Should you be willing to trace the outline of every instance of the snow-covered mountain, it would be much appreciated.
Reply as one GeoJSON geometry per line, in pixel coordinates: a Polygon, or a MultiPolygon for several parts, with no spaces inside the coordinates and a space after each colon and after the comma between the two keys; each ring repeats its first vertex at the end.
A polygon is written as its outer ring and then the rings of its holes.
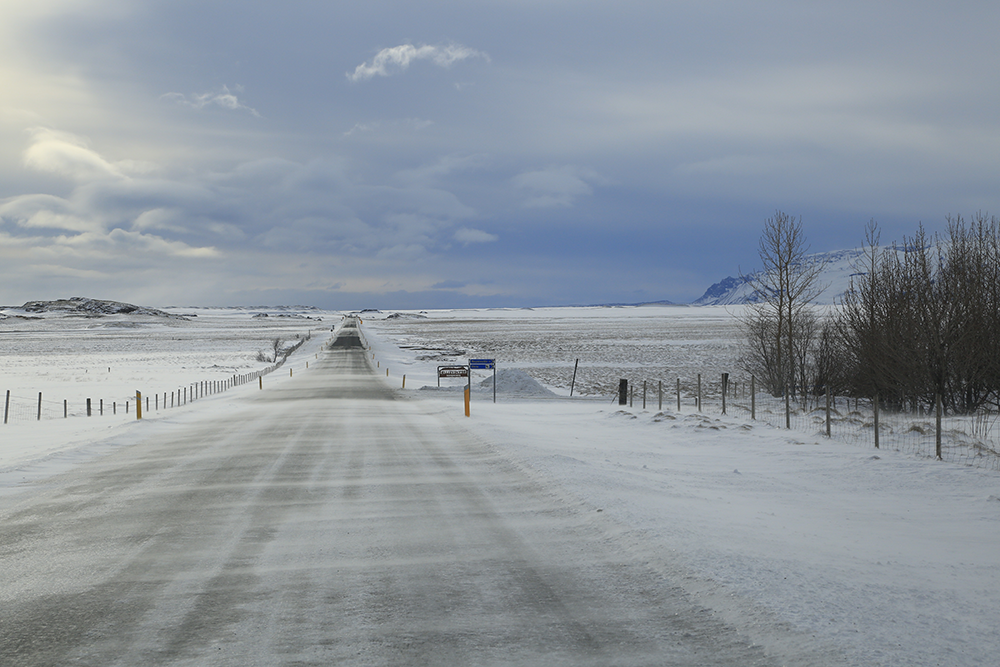
{"type": "MultiPolygon", "coordinates": [[[[863,257],[864,249],[851,249],[808,255],[810,261],[827,262],[818,279],[818,285],[824,289],[815,302],[820,305],[828,305],[836,303],[850,285],[851,277],[859,274],[859,262],[863,257]]],[[[691,303],[695,305],[731,305],[747,303],[753,292],[745,277],[737,277],[729,276],[709,287],[703,296],[691,303]]]]}

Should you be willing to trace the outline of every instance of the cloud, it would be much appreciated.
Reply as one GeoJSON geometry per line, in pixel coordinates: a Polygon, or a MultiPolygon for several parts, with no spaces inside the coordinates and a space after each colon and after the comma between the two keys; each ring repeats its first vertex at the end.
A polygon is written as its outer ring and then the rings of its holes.
{"type": "Polygon", "coordinates": [[[434,284],[429,287],[432,289],[461,289],[466,287],[468,283],[464,281],[450,280],[446,280],[434,284]]]}
{"type": "Polygon", "coordinates": [[[578,197],[591,195],[593,191],[588,181],[600,183],[604,180],[593,170],[580,168],[569,165],[521,173],[511,180],[514,187],[529,194],[521,204],[526,207],[541,208],[571,206],[578,197]]]}
{"type": "MultiPolygon", "coordinates": [[[[189,97],[181,93],[172,92],[161,95],[161,99],[170,100],[180,105],[199,110],[212,106],[216,106],[233,111],[245,111],[260,119],[261,115],[253,108],[248,106],[239,100],[238,96],[229,90],[224,84],[219,91],[197,94],[189,97]]],[[[237,92],[242,92],[242,87],[236,86],[237,92]]]]}
{"type": "Polygon", "coordinates": [[[470,228],[460,228],[454,232],[454,239],[459,242],[467,245],[473,243],[484,243],[497,241],[499,237],[484,231],[470,228]]]}
{"type": "Polygon", "coordinates": [[[436,182],[448,177],[455,173],[473,171],[487,164],[487,156],[483,154],[466,155],[450,154],[442,157],[433,162],[421,165],[417,167],[401,170],[396,173],[396,177],[405,183],[419,184],[436,182]]]}
{"type": "Polygon", "coordinates": [[[49,173],[71,174],[76,181],[67,194],[23,194],[0,200],[0,226],[13,236],[60,239],[46,242],[62,246],[96,242],[127,231],[138,239],[161,239],[155,244],[132,244],[138,253],[158,249],[189,258],[213,257],[217,254],[267,249],[283,252],[329,253],[360,258],[414,258],[444,251],[455,242],[482,243],[496,238],[479,230],[455,229],[479,214],[450,191],[416,179],[401,186],[363,183],[343,158],[314,159],[304,164],[281,158],[268,158],[241,163],[225,170],[206,172],[202,170],[157,176],[127,172],[128,162],[112,162],[90,148],[78,136],[50,131],[38,131],[25,153],[25,163],[49,173]]]}
{"type": "Polygon", "coordinates": [[[125,175],[120,166],[111,163],[92,150],[88,148],[85,141],[79,137],[47,128],[40,127],[28,130],[34,140],[24,155],[23,160],[26,167],[42,172],[65,176],[77,180],[91,180],[99,178],[121,178],[125,175]]]}
{"type": "Polygon", "coordinates": [[[482,58],[490,63],[490,59],[487,54],[459,44],[452,43],[444,46],[404,44],[382,50],[369,62],[357,66],[353,72],[346,73],[347,78],[353,82],[368,80],[376,76],[389,76],[396,72],[405,71],[414,60],[427,60],[446,69],[456,62],[470,58],[482,58]]]}

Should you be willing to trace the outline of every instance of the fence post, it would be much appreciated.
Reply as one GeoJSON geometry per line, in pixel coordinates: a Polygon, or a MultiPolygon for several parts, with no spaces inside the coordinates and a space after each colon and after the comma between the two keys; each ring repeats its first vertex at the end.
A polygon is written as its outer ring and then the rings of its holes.
{"type": "Polygon", "coordinates": [[[676,383],[676,394],[677,408],[678,414],[681,410],[681,382],[678,376],[676,383]]]}
{"type": "Polygon", "coordinates": [[[662,411],[663,396],[662,381],[661,379],[658,383],[658,411],[662,411]]]}
{"type": "Polygon", "coordinates": [[[876,393],[873,400],[873,415],[874,437],[874,447],[879,450],[879,398],[877,393],[876,393]]]}
{"type": "Polygon", "coordinates": [[[729,373],[722,373],[722,414],[726,416],[726,396],[728,392],[728,387],[729,373]]]}
{"type": "Polygon", "coordinates": [[[407,375],[403,374],[402,379],[402,389],[405,389],[406,376],[407,375]]]}
{"type": "Polygon", "coordinates": [[[4,424],[8,423],[9,412],[10,398],[10,390],[6,390],[5,406],[4,413],[4,424]]]}
{"type": "Polygon", "coordinates": [[[103,416],[103,399],[100,399],[99,402],[99,415],[102,416],[103,416]]]}
{"type": "Polygon", "coordinates": [[[831,397],[829,385],[826,385],[826,433],[827,437],[831,437],[831,397]]]}
{"type": "Polygon", "coordinates": [[[941,394],[936,393],[935,397],[936,413],[936,431],[935,435],[936,457],[938,460],[942,460],[942,416],[943,410],[941,394]]]}
{"type": "Polygon", "coordinates": [[[619,384],[619,405],[622,406],[627,405],[628,391],[628,383],[627,379],[620,379],[619,384]]]}
{"type": "Polygon", "coordinates": [[[645,410],[646,408],[646,399],[647,385],[647,381],[643,380],[642,402],[642,409],[645,410]]]}
{"type": "Polygon", "coordinates": [[[41,417],[42,401],[42,394],[40,391],[38,396],[37,417],[37,421],[40,421],[41,417]]]}
{"type": "Polygon", "coordinates": [[[697,376],[697,395],[696,399],[697,403],[697,408],[698,412],[702,412],[702,397],[701,376],[700,372],[697,376]]]}
{"type": "Polygon", "coordinates": [[[92,417],[92,402],[90,398],[86,398],[86,413],[88,417],[92,417]]]}
{"type": "Polygon", "coordinates": [[[755,401],[755,376],[751,375],[750,387],[751,409],[751,419],[754,420],[756,419],[755,401]]]}
{"type": "Polygon", "coordinates": [[[791,427],[790,422],[790,393],[787,386],[784,389],[785,407],[785,411],[786,429],[790,430],[791,427]]]}
{"type": "Polygon", "coordinates": [[[571,383],[570,397],[574,396],[573,395],[575,384],[575,378],[576,378],[579,361],[579,358],[577,358],[574,365],[574,369],[572,378],[571,383]]]}
{"type": "Polygon", "coordinates": [[[136,390],[136,417],[137,421],[142,419],[142,398],[140,390],[136,390]]]}
{"type": "Polygon", "coordinates": [[[64,419],[69,417],[68,416],[68,400],[64,398],[64,419]]]}

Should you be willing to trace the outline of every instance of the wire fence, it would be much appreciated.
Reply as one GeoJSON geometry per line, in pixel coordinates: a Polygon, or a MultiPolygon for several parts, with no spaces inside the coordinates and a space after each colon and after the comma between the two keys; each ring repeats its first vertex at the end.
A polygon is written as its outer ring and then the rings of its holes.
{"type": "MultiPolygon", "coordinates": [[[[828,411],[826,395],[809,395],[789,398],[772,396],[758,389],[750,378],[724,379],[722,374],[714,378],[677,378],[672,381],[649,381],[629,382],[628,404],[649,409],[662,409],[713,414],[748,419],[812,436],[829,437],[834,440],[866,448],[896,451],[930,459],[937,458],[937,418],[935,413],[920,408],[910,411],[890,411],[880,406],[876,414],[874,399],[831,396],[828,411]]],[[[1000,412],[994,409],[984,409],[969,415],[943,415],[941,421],[941,459],[948,462],[1000,471],[1000,412]]],[[[616,396],[621,401],[620,386],[616,396]]]]}
{"type": "Polygon", "coordinates": [[[139,391],[106,398],[81,398],[54,400],[43,393],[29,390],[5,390],[0,395],[3,424],[31,422],[82,417],[121,416],[127,415],[136,417],[140,414],[184,406],[201,399],[253,382],[260,382],[262,378],[283,366],[289,356],[312,337],[309,333],[292,346],[283,351],[280,359],[266,368],[246,373],[238,373],[226,378],[199,381],[165,391],[148,394],[139,391]]]}

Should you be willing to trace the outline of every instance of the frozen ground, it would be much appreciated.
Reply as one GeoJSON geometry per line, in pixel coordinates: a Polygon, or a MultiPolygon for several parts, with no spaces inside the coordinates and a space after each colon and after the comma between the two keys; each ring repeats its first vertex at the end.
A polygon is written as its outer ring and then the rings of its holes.
{"type": "MultiPolygon", "coordinates": [[[[652,382],[702,373],[707,379],[734,367],[736,335],[729,312],[713,308],[608,308],[466,311],[366,315],[364,328],[379,370],[391,386],[473,432],[496,453],[618,525],[621,545],[640,554],[734,626],[768,635],[767,628],[789,628],[823,649],[841,653],[854,665],[995,665],[1000,643],[1000,481],[998,473],[829,441],[812,433],[786,432],[746,420],[696,413],[687,399],[680,414],[665,399],[664,410],[618,407],[609,401],[619,376],[652,382]],[[444,380],[437,390],[436,365],[494,356],[500,365],[498,403],[492,404],[490,373],[476,372],[471,419],[464,418],[458,380],[444,380]],[[574,399],[566,398],[574,361],[580,365],[574,399]]],[[[109,369],[124,376],[110,396],[129,396],[137,387],[151,393],[266,366],[253,358],[279,330],[286,337],[339,324],[340,315],[326,313],[323,322],[253,320],[248,311],[198,311],[197,324],[160,323],[65,330],[65,322],[36,322],[29,328],[1,321],[0,393],[8,383],[31,395],[74,386],[75,396],[96,395],[91,373],[109,369]],[[49,354],[62,346],[58,364],[49,354]]],[[[13,492],[23,480],[52,472],[99,453],[135,421],[118,417],[51,419],[0,425],[0,485],[13,492]]],[[[224,411],[253,387],[244,386],[154,417],[190,411],[224,411]]],[[[317,335],[287,362],[295,370],[312,358],[326,335],[317,335]]],[[[264,381],[282,382],[284,369],[264,381]]]]}

